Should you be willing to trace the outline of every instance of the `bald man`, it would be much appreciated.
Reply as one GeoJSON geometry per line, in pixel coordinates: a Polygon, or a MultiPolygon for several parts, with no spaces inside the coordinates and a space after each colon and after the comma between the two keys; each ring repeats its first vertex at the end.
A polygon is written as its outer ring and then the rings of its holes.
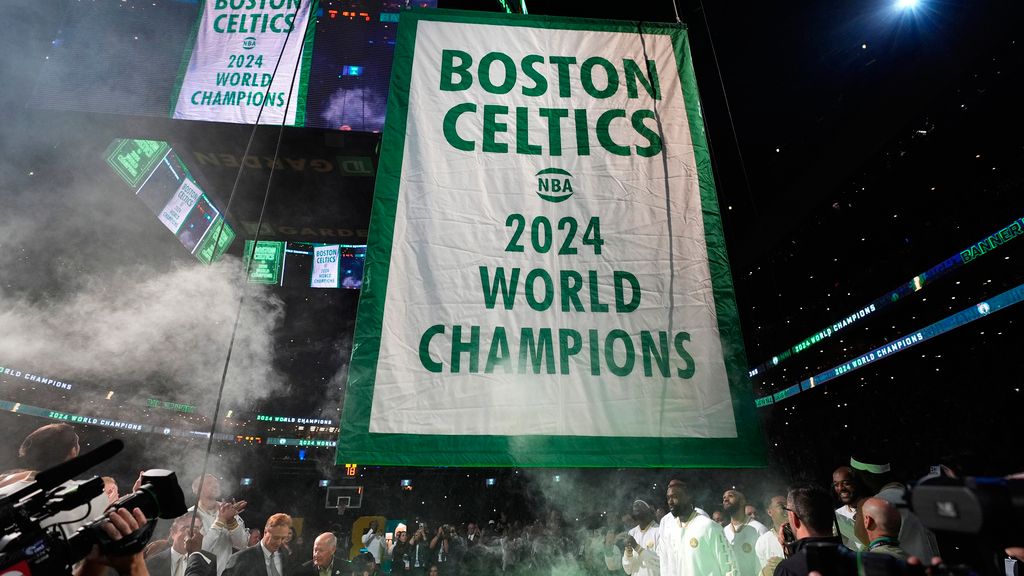
{"type": "Polygon", "coordinates": [[[335,556],[337,548],[337,538],[332,532],[324,532],[317,537],[314,542],[312,559],[303,564],[300,574],[304,576],[338,576],[349,573],[348,562],[335,556]]]}
{"type": "Polygon", "coordinates": [[[907,554],[899,545],[898,537],[901,526],[901,515],[897,508],[885,500],[878,498],[867,498],[858,503],[855,519],[855,528],[857,537],[866,545],[868,551],[878,553],[887,554],[902,559],[907,559],[907,554]]]}

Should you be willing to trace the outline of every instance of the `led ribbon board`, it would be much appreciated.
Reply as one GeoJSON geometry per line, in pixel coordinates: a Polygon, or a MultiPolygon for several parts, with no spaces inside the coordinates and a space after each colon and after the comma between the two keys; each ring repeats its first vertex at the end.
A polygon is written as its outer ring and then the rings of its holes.
{"type": "Polygon", "coordinates": [[[763,396],[755,401],[756,406],[760,408],[766,407],[805,391],[822,386],[828,381],[873,363],[879,360],[988,315],[1018,303],[1024,300],[1024,284],[1014,288],[943,319],[915,332],[903,335],[884,345],[818,374],[797,384],[792,385],[771,395],[763,396]]]}
{"type": "Polygon", "coordinates": [[[1005,243],[1024,234],[1024,218],[1018,218],[1010,224],[981,240],[972,244],[963,250],[876,299],[859,310],[837,321],[775,356],[749,371],[749,376],[753,378],[764,373],[793,356],[816,345],[820,342],[863,318],[899,301],[905,297],[924,288],[926,284],[934,283],[940,278],[970,262],[996,249],[1005,243]]]}
{"type": "Polygon", "coordinates": [[[765,465],[764,446],[747,377],[744,351],[686,30],[683,26],[417,10],[402,15],[368,241],[366,262],[336,462],[430,466],[689,467],[765,465]]]}

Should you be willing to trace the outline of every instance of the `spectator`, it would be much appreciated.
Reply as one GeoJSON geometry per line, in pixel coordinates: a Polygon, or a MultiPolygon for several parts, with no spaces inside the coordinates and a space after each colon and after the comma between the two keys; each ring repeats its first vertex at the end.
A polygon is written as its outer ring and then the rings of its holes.
{"type": "Polygon", "coordinates": [[[403,573],[412,571],[412,561],[411,557],[412,547],[409,542],[409,538],[406,524],[400,523],[395,527],[395,539],[387,555],[392,559],[391,570],[392,573],[403,573]]]}
{"type": "Polygon", "coordinates": [[[384,540],[380,532],[379,525],[376,519],[370,521],[369,529],[363,534],[362,539],[363,546],[367,549],[372,556],[375,563],[379,566],[383,559],[385,550],[384,545],[384,540]]]}
{"type": "Polygon", "coordinates": [[[109,504],[113,504],[119,497],[119,490],[115,480],[109,476],[104,476],[102,477],[104,484],[104,493],[108,500],[109,504]]]}
{"type": "Polygon", "coordinates": [[[210,474],[196,478],[192,484],[192,492],[198,495],[198,504],[188,509],[190,513],[198,507],[197,517],[202,520],[204,536],[202,548],[216,556],[218,576],[225,570],[233,551],[246,548],[248,537],[243,521],[239,515],[248,506],[246,501],[221,502],[217,500],[221,493],[219,480],[210,474]]]}
{"type": "Polygon", "coordinates": [[[883,553],[902,559],[907,559],[907,553],[900,547],[898,537],[900,531],[902,519],[898,510],[888,502],[880,498],[867,498],[858,503],[855,519],[855,527],[857,535],[870,552],[883,553]]]}
{"type": "Polygon", "coordinates": [[[410,549],[411,573],[417,576],[421,576],[427,572],[430,554],[430,549],[427,534],[428,525],[422,522],[418,524],[415,532],[409,540],[410,549]]]}
{"type": "Polygon", "coordinates": [[[868,492],[894,505],[899,510],[901,517],[901,526],[899,537],[900,546],[909,555],[927,560],[940,555],[938,544],[934,535],[909,508],[907,500],[907,487],[896,479],[889,462],[876,456],[868,457],[862,454],[859,458],[851,457],[850,465],[863,480],[868,492]]]}
{"type": "Polygon", "coordinates": [[[169,537],[170,547],[146,559],[146,564],[151,576],[183,576],[187,573],[212,574],[216,572],[216,560],[215,556],[207,552],[202,551],[200,547],[203,539],[201,524],[197,522],[195,534],[190,537],[191,514],[187,514],[174,520],[171,526],[169,537]],[[202,567],[187,571],[190,565],[202,567]],[[199,556],[201,560],[193,560],[193,556],[199,556]]]}
{"type": "Polygon", "coordinates": [[[229,576],[249,576],[253,575],[282,576],[292,576],[283,544],[289,536],[292,521],[289,515],[282,513],[278,513],[273,515],[267,520],[260,545],[245,549],[230,556],[222,574],[229,576]]]}
{"type": "Polygon", "coordinates": [[[337,538],[332,532],[326,532],[319,535],[314,541],[312,559],[304,563],[300,575],[305,576],[338,576],[347,575],[351,567],[349,561],[337,556],[337,538]]]}

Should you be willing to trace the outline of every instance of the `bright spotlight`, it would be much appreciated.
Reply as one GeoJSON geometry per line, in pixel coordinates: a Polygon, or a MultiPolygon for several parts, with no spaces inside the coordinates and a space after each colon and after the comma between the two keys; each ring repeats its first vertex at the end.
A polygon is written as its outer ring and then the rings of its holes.
{"type": "Polygon", "coordinates": [[[896,8],[903,10],[910,10],[916,8],[919,4],[919,0],[896,0],[896,8]]]}

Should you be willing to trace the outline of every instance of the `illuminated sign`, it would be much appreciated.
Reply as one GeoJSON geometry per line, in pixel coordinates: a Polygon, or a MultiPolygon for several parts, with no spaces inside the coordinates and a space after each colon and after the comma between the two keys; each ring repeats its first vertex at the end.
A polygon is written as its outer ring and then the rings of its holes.
{"type": "Polygon", "coordinates": [[[266,439],[266,444],[272,446],[293,446],[335,448],[338,442],[329,440],[320,440],[293,438],[270,437],[266,439]]]}
{"type": "Polygon", "coordinates": [[[59,380],[53,379],[28,372],[24,372],[14,368],[0,366],[0,375],[12,376],[17,378],[21,378],[31,382],[35,382],[46,385],[66,390],[72,390],[73,384],[59,380]]]}
{"type": "Polygon", "coordinates": [[[253,250],[253,241],[246,239],[244,251],[244,261],[248,271],[249,281],[253,283],[266,284],[276,284],[280,281],[285,250],[285,241],[269,241],[259,240],[253,250]]]}
{"type": "Polygon", "coordinates": [[[85,424],[130,431],[141,431],[150,432],[154,430],[152,426],[136,423],[78,414],[68,413],[23,404],[0,400],[0,409],[13,412],[76,424],[85,424]]]}
{"type": "Polygon", "coordinates": [[[873,313],[909,295],[921,290],[928,284],[933,283],[950,272],[997,248],[1006,242],[1024,234],[1024,218],[1019,218],[1006,227],[941,262],[927,271],[916,276],[909,281],[879,297],[866,306],[816,333],[747,372],[749,377],[761,375],[791,356],[808,349],[845,328],[873,313]]]}
{"type": "Polygon", "coordinates": [[[909,348],[934,337],[950,331],[992,313],[1020,302],[1024,299],[1024,283],[1016,287],[945,318],[922,329],[902,336],[882,346],[863,354],[772,395],[755,400],[756,407],[765,407],[797,394],[823,385],[828,381],[873,363],[885,357],[909,348]]]}
{"type": "Polygon", "coordinates": [[[115,139],[104,154],[108,163],[130,186],[136,189],[135,194],[198,260],[209,263],[221,258],[235,237],[235,233],[222,217],[220,211],[206,195],[192,176],[188,168],[166,142],[134,139],[115,139]]]}
{"type": "Polygon", "coordinates": [[[158,408],[185,413],[195,413],[196,408],[194,406],[186,404],[163,401],[155,399],[147,399],[147,406],[150,408],[158,408]]]}
{"type": "Polygon", "coordinates": [[[307,418],[299,417],[275,416],[271,415],[257,414],[256,419],[258,421],[294,424],[300,424],[305,425],[309,424],[318,425],[325,425],[330,426],[335,424],[334,420],[326,419],[307,418]]]}
{"type": "Polygon", "coordinates": [[[222,217],[218,217],[195,251],[195,255],[201,262],[209,264],[219,259],[226,251],[235,238],[236,234],[229,224],[222,217]]]}
{"type": "Polygon", "coordinates": [[[980,241],[974,244],[969,248],[961,252],[960,255],[964,263],[968,262],[993,250],[1024,233],[1024,218],[1020,218],[987,238],[980,241]]]}
{"type": "Polygon", "coordinates": [[[106,161],[117,174],[131,187],[137,188],[169,151],[170,147],[166,142],[160,141],[128,139],[116,139],[108,148],[105,154],[106,161]]]}

